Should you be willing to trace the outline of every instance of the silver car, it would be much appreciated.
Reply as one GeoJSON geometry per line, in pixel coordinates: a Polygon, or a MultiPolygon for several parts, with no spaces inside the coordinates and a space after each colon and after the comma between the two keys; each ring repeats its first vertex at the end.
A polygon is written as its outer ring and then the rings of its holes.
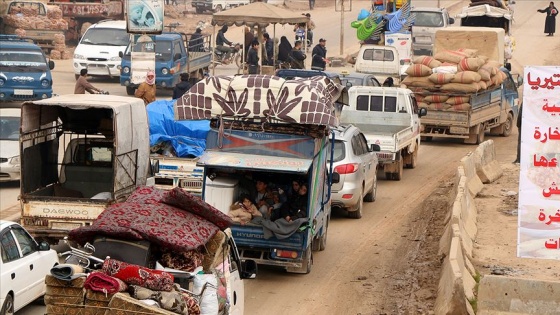
{"type": "Polygon", "coordinates": [[[0,182],[9,181],[18,181],[20,178],[20,168],[19,145],[19,131],[21,110],[18,108],[0,108],[0,182]]]}
{"type": "Polygon", "coordinates": [[[379,146],[368,147],[367,142],[362,132],[356,127],[352,125],[340,126],[335,131],[335,139],[333,155],[333,164],[334,172],[339,174],[340,178],[338,182],[332,184],[331,190],[331,194],[332,207],[338,207],[346,210],[349,217],[357,219],[362,218],[363,205],[363,201],[370,202],[375,201],[377,192],[377,174],[378,160],[376,155],[373,150],[379,150],[379,146]]]}

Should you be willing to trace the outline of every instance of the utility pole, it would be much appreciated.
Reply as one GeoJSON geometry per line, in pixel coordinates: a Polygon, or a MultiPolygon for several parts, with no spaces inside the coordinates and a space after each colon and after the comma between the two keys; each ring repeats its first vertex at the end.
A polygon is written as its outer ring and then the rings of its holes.
{"type": "Polygon", "coordinates": [[[340,54],[341,56],[344,52],[344,13],[352,10],[352,0],[336,0],[335,5],[335,11],[337,12],[341,12],[340,25],[340,54]],[[348,1],[349,3],[348,7],[345,7],[345,1],[348,1]]]}

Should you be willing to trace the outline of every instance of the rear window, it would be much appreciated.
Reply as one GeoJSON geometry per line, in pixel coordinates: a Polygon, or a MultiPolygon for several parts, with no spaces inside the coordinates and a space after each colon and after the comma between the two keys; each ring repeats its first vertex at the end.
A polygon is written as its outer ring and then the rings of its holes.
{"type": "MultiPolygon", "coordinates": [[[[345,159],[345,144],[343,141],[337,140],[334,143],[334,149],[333,162],[337,162],[341,161],[345,159]]],[[[330,160],[331,156],[329,152],[328,158],[330,162],[330,160]]]]}
{"type": "Polygon", "coordinates": [[[391,61],[395,60],[393,52],[391,50],[379,49],[365,49],[363,55],[363,59],[365,60],[382,61],[391,61]]]}
{"type": "Polygon", "coordinates": [[[433,27],[440,27],[444,25],[443,17],[442,13],[438,12],[430,12],[414,11],[413,14],[415,14],[414,26],[433,27]]]}
{"type": "Polygon", "coordinates": [[[389,112],[397,112],[397,98],[390,96],[382,97],[384,96],[378,96],[358,95],[356,103],[356,110],[361,111],[389,112]]]}
{"type": "Polygon", "coordinates": [[[109,28],[91,28],[87,30],[79,44],[94,45],[117,46],[127,46],[129,42],[129,36],[126,29],[109,28]]]}

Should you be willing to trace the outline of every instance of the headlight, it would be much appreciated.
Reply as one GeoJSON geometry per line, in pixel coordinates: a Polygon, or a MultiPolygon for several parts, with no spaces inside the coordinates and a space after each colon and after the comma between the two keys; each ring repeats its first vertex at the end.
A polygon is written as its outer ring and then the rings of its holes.
{"type": "Polygon", "coordinates": [[[76,59],[84,59],[86,58],[82,55],[78,54],[74,54],[73,58],[76,59]]]}
{"type": "Polygon", "coordinates": [[[3,86],[5,84],[5,80],[4,79],[0,79],[0,86],[3,86]]]}
{"type": "Polygon", "coordinates": [[[170,71],[166,68],[163,68],[161,72],[162,72],[163,75],[167,75],[169,72],[170,71]]]}
{"type": "Polygon", "coordinates": [[[42,81],[41,79],[41,83],[43,87],[48,87],[49,85],[49,81],[47,79],[43,79],[42,81]]]}
{"type": "Polygon", "coordinates": [[[121,61],[121,57],[115,56],[117,57],[112,57],[111,56],[110,61],[121,61]]]}
{"type": "Polygon", "coordinates": [[[9,163],[13,165],[19,165],[20,163],[20,156],[15,156],[10,159],[9,158],[9,163]]]}
{"type": "Polygon", "coordinates": [[[130,72],[130,68],[128,67],[123,67],[122,70],[122,72],[128,74],[130,72]]]}

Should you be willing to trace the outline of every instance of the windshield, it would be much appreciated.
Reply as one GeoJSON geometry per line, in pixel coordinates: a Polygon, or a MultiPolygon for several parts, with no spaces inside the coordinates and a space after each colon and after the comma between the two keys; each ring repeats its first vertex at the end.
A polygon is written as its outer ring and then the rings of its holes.
{"type": "Polygon", "coordinates": [[[0,140],[19,140],[19,132],[20,118],[18,117],[0,117],[0,140]]]}
{"type": "Polygon", "coordinates": [[[443,16],[441,12],[427,12],[415,11],[414,14],[416,15],[413,26],[434,27],[440,27],[444,25],[443,18],[443,16]]]}
{"type": "Polygon", "coordinates": [[[129,41],[129,36],[125,29],[107,28],[90,28],[83,37],[80,43],[88,45],[95,45],[118,46],[124,46],[128,45],[129,41]]]}
{"type": "Polygon", "coordinates": [[[30,72],[45,71],[47,70],[47,65],[46,60],[44,56],[41,51],[37,50],[13,49],[2,49],[0,52],[0,71],[30,72]]]}

